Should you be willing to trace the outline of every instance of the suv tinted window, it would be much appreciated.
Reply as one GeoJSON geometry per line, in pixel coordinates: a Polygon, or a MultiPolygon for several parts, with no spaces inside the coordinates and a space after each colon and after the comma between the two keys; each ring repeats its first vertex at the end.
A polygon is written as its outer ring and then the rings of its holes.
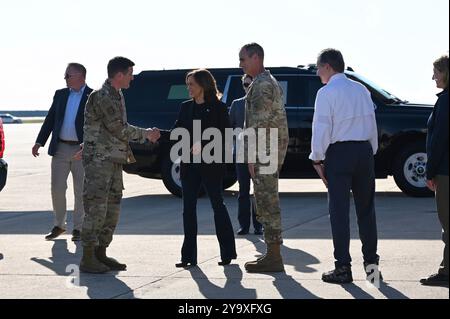
{"type": "Polygon", "coordinates": [[[292,107],[300,107],[304,106],[305,102],[305,86],[303,81],[301,77],[295,75],[291,76],[283,75],[274,75],[283,89],[284,99],[285,106],[292,107]]]}
{"type": "MultiPolygon", "coordinates": [[[[306,103],[305,92],[305,85],[302,85],[300,77],[296,76],[282,76],[274,75],[278,81],[283,90],[284,102],[284,106],[300,106],[306,103]]],[[[241,76],[231,76],[230,84],[228,90],[226,99],[226,103],[229,107],[233,101],[233,100],[241,98],[246,94],[242,86],[241,76]]]]}
{"type": "Polygon", "coordinates": [[[137,76],[131,84],[130,88],[124,91],[125,98],[128,112],[178,112],[179,106],[182,101],[189,99],[184,81],[184,76],[170,76],[158,75],[160,76],[142,77],[137,76]]]}
{"type": "Polygon", "coordinates": [[[188,100],[190,97],[187,88],[186,84],[177,84],[175,85],[171,85],[169,91],[167,99],[170,100],[188,100]]]}
{"type": "Polygon", "coordinates": [[[307,80],[307,88],[308,92],[307,97],[308,95],[307,103],[307,107],[311,107],[314,108],[315,104],[315,100],[319,89],[324,86],[321,82],[320,78],[317,76],[308,76],[304,78],[307,80]]]}
{"type": "Polygon", "coordinates": [[[231,79],[227,94],[226,101],[227,107],[231,106],[231,103],[236,99],[243,98],[241,97],[245,96],[245,92],[242,86],[241,76],[231,76],[231,79]]]}

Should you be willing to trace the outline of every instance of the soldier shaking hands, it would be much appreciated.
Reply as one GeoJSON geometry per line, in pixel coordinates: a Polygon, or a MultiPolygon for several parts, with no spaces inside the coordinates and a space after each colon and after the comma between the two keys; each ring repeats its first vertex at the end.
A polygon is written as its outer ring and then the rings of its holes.
{"type": "Polygon", "coordinates": [[[100,89],[90,94],[85,108],[84,139],[82,154],[83,165],[85,169],[83,196],[85,215],[81,236],[83,247],[83,254],[80,264],[80,271],[94,273],[102,273],[112,270],[126,270],[126,265],[106,256],[106,249],[110,244],[119,219],[123,186],[122,165],[136,162],[130,147],[129,141],[144,143],[147,139],[155,143],[160,137],[159,129],[145,129],[128,124],[124,97],[121,90],[129,87],[133,77],[133,61],[123,57],[115,57],[109,61],[107,68],[108,72],[108,78],[100,89]]]}

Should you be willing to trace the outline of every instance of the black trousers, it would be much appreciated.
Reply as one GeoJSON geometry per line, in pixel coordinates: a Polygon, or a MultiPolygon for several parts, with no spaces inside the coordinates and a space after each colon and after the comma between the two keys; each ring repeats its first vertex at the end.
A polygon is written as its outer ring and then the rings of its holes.
{"type": "Polygon", "coordinates": [[[444,243],[444,248],[443,259],[439,269],[439,273],[444,275],[449,276],[449,175],[436,175],[435,180],[437,185],[436,190],[436,199],[437,205],[438,215],[442,228],[442,240],[444,243]]]}
{"type": "Polygon", "coordinates": [[[252,203],[250,193],[250,183],[251,179],[248,167],[248,164],[242,163],[236,163],[236,171],[239,184],[238,207],[238,220],[241,228],[245,230],[249,230],[250,226],[250,219],[252,219],[253,225],[255,230],[262,230],[262,225],[257,221],[255,207],[254,203],[252,203]]]}
{"type": "Polygon", "coordinates": [[[183,223],[185,236],[181,252],[181,262],[197,263],[197,234],[198,230],[197,221],[197,200],[199,191],[202,184],[204,185],[210,200],[214,213],[214,218],[216,233],[220,247],[220,253],[222,260],[237,258],[236,251],[234,233],[229,215],[226,207],[223,201],[222,179],[215,176],[203,176],[200,167],[196,165],[191,165],[184,173],[181,180],[182,184],[183,202],[183,223]]]}
{"type": "Polygon", "coordinates": [[[379,258],[377,254],[377,230],[375,209],[374,205],[375,187],[374,156],[370,142],[341,142],[330,145],[326,153],[325,170],[328,183],[328,189],[329,211],[331,223],[334,248],[335,267],[346,266],[351,266],[351,257],[349,252],[350,240],[350,221],[349,217],[350,203],[350,190],[353,194],[360,237],[362,244],[362,250],[365,264],[378,264],[379,258]]]}

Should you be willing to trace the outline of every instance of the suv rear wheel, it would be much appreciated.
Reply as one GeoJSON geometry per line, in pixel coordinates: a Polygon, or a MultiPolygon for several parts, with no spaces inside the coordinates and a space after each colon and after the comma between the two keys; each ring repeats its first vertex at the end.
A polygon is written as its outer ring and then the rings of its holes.
{"type": "Polygon", "coordinates": [[[178,197],[182,197],[182,192],[180,174],[180,162],[181,158],[174,162],[171,161],[170,156],[166,156],[162,162],[161,173],[163,182],[168,191],[174,195],[178,197]]]}
{"type": "MultiPolygon", "coordinates": [[[[163,183],[169,192],[178,197],[182,197],[182,188],[180,176],[180,169],[181,157],[174,162],[171,160],[169,155],[164,158],[162,162],[162,166],[161,171],[163,183]]],[[[202,186],[199,192],[199,197],[205,194],[205,190],[202,186]]]]}
{"type": "Polygon", "coordinates": [[[415,143],[413,144],[408,144],[399,151],[394,159],[393,172],[394,179],[397,185],[405,194],[416,197],[428,197],[433,196],[433,192],[428,189],[426,185],[426,170],[427,156],[424,143],[415,143]]]}

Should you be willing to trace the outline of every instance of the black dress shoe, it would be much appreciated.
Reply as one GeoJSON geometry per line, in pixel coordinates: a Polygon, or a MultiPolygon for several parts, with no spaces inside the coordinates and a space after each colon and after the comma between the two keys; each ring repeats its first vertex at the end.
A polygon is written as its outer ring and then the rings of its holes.
{"type": "Polygon", "coordinates": [[[420,282],[422,285],[429,286],[444,286],[448,287],[449,285],[449,277],[445,275],[437,273],[432,275],[427,278],[421,279],[420,282]]]}
{"type": "Polygon", "coordinates": [[[72,239],[70,240],[75,241],[80,241],[81,239],[81,232],[78,230],[73,230],[72,235],[72,239]]]}
{"type": "Polygon", "coordinates": [[[61,234],[65,233],[65,229],[60,228],[56,226],[55,226],[50,233],[45,236],[45,239],[48,240],[52,240],[60,236],[61,234]]]}
{"type": "Polygon", "coordinates": [[[232,256],[234,257],[228,258],[222,258],[222,260],[218,262],[218,265],[221,266],[225,266],[230,264],[232,260],[237,258],[237,255],[232,256]]]}
{"type": "Polygon", "coordinates": [[[349,283],[353,282],[351,268],[347,266],[342,266],[330,271],[322,274],[322,280],[325,282],[329,283],[342,284],[349,283]]]}
{"type": "Polygon", "coordinates": [[[185,262],[181,262],[174,265],[176,266],[174,267],[179,268],[187,268],[194,267],[198,264],[196,263],[185,262]]]}
{"type": "Polygon", "coordinates": [[[261,229],[255,229],[254,232],[255,235],[263,235],[263,230],[261,229]]]}
{"type": "Polygon", "coordinates": [[[237,232],[238,235],[246,235],[250,232],[249,231],[248,229],[240,228],[237,232]]]}
{"type": "Polygon", "coordinates": [[[228,265],[231,263],[231,259],[225,259],[219,262],[218,263],[219,266],[223,266],[228,265]]]}

